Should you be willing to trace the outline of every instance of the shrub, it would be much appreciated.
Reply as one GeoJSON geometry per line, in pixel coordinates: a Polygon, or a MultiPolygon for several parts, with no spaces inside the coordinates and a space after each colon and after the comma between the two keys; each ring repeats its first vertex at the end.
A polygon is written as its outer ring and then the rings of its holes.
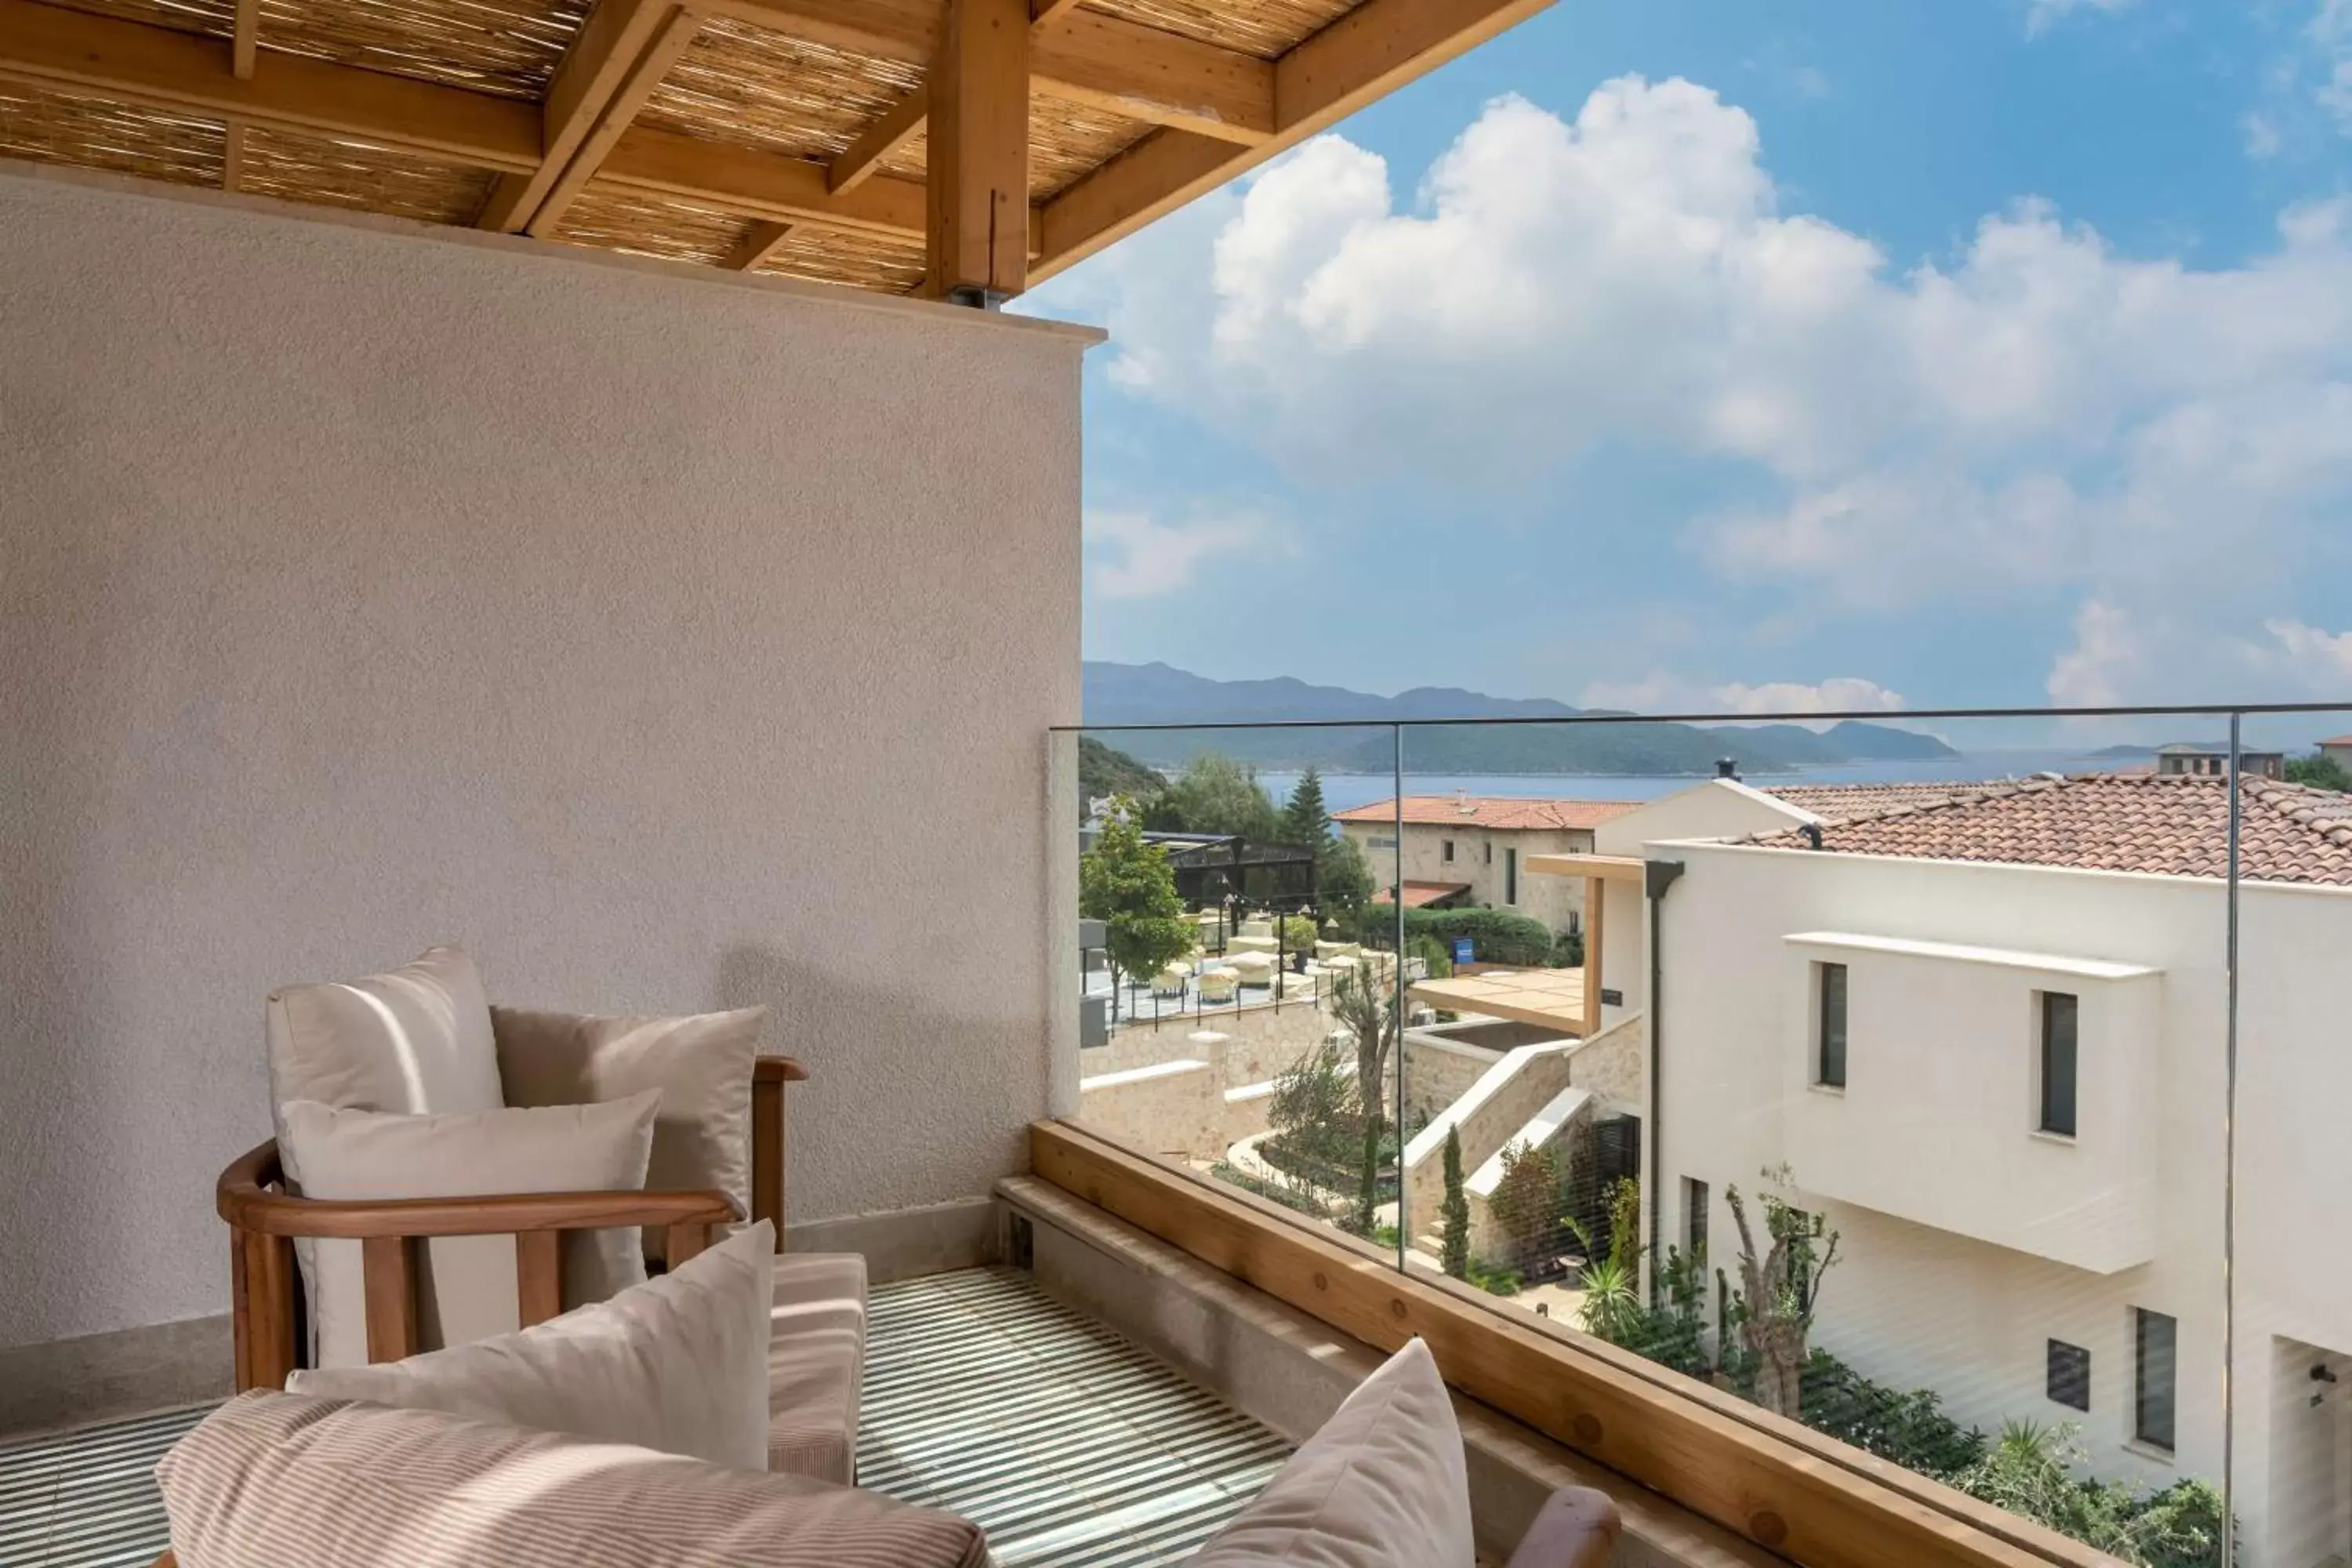
{"type": "Polygon", "coordinates": [[[1585,941],[1581,931],[1566,931],[1559,934],[1553,943],[1549,961],[1554,967],[1580,967],[1585,962],[1585,941]]]}
{"type": "Polygon", "coordinates": [[[1315,921],[1304,916],[1293,915],[1281,918],[1278,926],[1281,948],[1289,952],[1306,952],[1311,953],[1320,934],[1315,921]]]}
{"type": "MultiPolygon", "coordinates": [[[[1478,962],[1543,967],[1551,961],[1553,934],[1541,921],[1512,910],[1479,907],[1451,910],[1407,910],[1404,913],[1404,935],[1409,949],[1415,937],[1430,936],[1449,950],[1455,938],[1470,937],[1478,962]]],[[[1368,905],[1358,913],[1355,935],[1358,941],[1384,949],[1392,949],[1396,943],[1395,910],[1391,905],[1368,905]]]]}
{"type": "Polygon", "coordinates": [[[1982,1432],[1962,1426],[1942,1411],[1940,1397],[1930,1390],[1902,1391],[1876,1384],[1819,1347],[1811,1352],[1801,1375],[1803,1420],[1818,1430],[1916,1472],[1949,1481],[1982,1458],[1986,1441],[1982,1432]]]}
{"type": "Polygon", "coordinates": [[[1297,1191],[1283,1182],[1266,1180],[1223,1160],[1210,1166],[1209,1174],[1213,1180],[1248,1191],[1292,1210],[1323,1220],[1328,1217],[1327,1210],[1312,1197],[1297,1191]]]}

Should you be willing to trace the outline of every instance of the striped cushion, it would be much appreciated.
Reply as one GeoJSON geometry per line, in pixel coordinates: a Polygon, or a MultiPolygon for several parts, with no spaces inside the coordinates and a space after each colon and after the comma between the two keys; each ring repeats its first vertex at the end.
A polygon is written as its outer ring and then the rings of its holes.
{"type": "Polygon", "coordinates": [[[853,1484],[866,1325],[866,1259],[859,1254],[788,1254],[775,1258],[768,1364],[769,1424],[766,1459],[769,1469],[845,1484],[853,1484]]]}
{"type": "Polygon", "coordinates": [[[959,1517],[796,1477],[730,1469],[638,1448],[472,1422],[456,1416],[256,1390],[226,1405],[174,1447],[156,1468],[181,1568],[704,1568],[721,1563],[759,1563],[763,1568],[981,1568],[987,1559],[982,1531],[959,1517]]]}

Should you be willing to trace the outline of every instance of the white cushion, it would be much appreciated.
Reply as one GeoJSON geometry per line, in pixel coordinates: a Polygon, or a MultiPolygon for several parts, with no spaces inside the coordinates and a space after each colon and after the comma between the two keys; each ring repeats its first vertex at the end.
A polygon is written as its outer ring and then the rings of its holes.
{"type": "Polygon", "coordinates": [[[750,1472],[629,1447],[467,1420],[436,1411],[401,1410],[255,1390],[215,1411],[156,1466],[179,1568],[982,1568],[986,1542],[978,1527],[952,1515],[794,1477],[750,1472]]]}
{"type": "Polygon", "coordinates": [[[866,1265],[859,1254],[789,1254],[775,1259],[767,1379],[769,1422],[766,1454],[767,1468],[845,1485],[853,1483],[867,1323],[866,1265]]]}
{"type": "MultiPolygon", "coordinates": [[[[750,1216],[751,1083],[760,1037],[769,1009],[759,1007],[675,1017],[600,1016],[499,1007],[490,1008],[498,1065],[507,1105],[550,1106],[614,1100],[650,1089],[662,1092],[646,1186],[657,1190],[717,1189],[730,1195],[740,1218],[750,1216]]],[[[644,1233],[647,1258],[661,1257],[662,1232],[649,1226],[644,1233]]]]}
{"type": "Polygon", "coordinates": [[[479,1420],[637,1446],[751,1470],[768,1468],[770,1411],[767,1378],[775,1260],[772,1226],[763,1220],[655,1279],[530,1328],[383,1365],[294,1372],[286,1385],[289,1393],[436,1410],[479,1420]]]}
{"type": "MultiPolygon", "coordinates": [[[[293,1100],[282,1108],[289,1148],[300,1163],[306,1196],[328,1200],[478,1196],[545,1192],[641,1190],[660,1095],[648,1092],[613,1104],[492,1110],[438,1116],[394,1115],[293,1100]]],[[[419,1267],[418,1319],[421,1349],[466,1343],[520,1328],[515,1250],[510,1235],[434,1238],[425,1244],[419,1267]]],[[[367,1358],[361,1245],[355,1240],[320,1240],[316,1279],[310,1299],[319,1366],[365,1364],[367,1358]]],[[[646,1279],[636,1228],[566,1233],[562,1251],[564,1301],[570,1307],[602,1300],[646,1279]]]]}
{"type": "Polygon", "coordinates": [[[1444,1384],[1426,1344],[1415,1338],[1357,1388],[1318,1434],[1298,1450],[1254,1500],[1193,1558],[1188,1568],[1246,1568],[1258,1564],[1306,1564],[1317,1568],[1474,1568],[1475,1551],[1465,1456],[1459,1429],[1444,1384]]]}
{"type": "Polygon", "coordinates": [[[266,1005],[272,1107],[300,1100],[333,1107],[417,1114],[496,1110],[504,1105],[487,999],[471,958],[456,946],[436,946],[400,969],[352,981],[284,986],[271,994],[266,1005]]]}

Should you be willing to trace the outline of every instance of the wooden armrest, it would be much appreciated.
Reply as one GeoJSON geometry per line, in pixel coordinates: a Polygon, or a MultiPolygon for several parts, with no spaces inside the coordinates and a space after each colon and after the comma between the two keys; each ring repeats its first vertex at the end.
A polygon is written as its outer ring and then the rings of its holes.
{"type": "Polygon", "coordinates": [[[1584,1488],[1565,1488],[1555,1492],[1547,1501],[1509,1561],[1508,1568],[1600,1568],[1606,1563],[1622,1528],[1617,1508],[1605,1493],[1584,1488]]]}
{"type": "Polygon", "coordinates": [[[761,1056],[755,1058],[754,1082],[772,1082],[805,1081],[809,1076],[803,1065],[796,1058],[785,1056],[761,1056]]]}
{"type": "Polygon", "coordinates": [[[224,1170],[216,1186],[216,1211],[236,1230],[262,1235],[325,1239],[449,1237],[613,1227],[724,1223],[741,1218],[728,1195],[716,1190],[562,1192],[441,1198],[318,1201],[271,1189],[284,1180],[274,1140],[249,1152],[224,1170]]]}

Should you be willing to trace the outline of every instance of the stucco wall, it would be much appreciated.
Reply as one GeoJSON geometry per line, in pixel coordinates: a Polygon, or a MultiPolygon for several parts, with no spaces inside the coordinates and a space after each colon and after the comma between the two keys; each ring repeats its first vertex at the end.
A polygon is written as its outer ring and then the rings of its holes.
{"type": "Polygon", "coordinates": [[[0,1346],[225,1310],[226,1253],[211,1192],[219,1167],[268,1133],[260,1024],[270,986],[396,963],[437,939],[470,945],[497,999],[610,1012],[773,1004],[770,1047],[803,1057],[814,1076],[790,1100],[789,1212],[801,1220],[975,1195],[1024,1160],[1023,1124],[1047,1106],[1048,931],[1045,728],[1078,718],[1079,356],[1091,333],[383,223],[297,221],[255,203],[137,195],[100,183],[0,173],[0,728],[1,1064],[0,1346]]]}

